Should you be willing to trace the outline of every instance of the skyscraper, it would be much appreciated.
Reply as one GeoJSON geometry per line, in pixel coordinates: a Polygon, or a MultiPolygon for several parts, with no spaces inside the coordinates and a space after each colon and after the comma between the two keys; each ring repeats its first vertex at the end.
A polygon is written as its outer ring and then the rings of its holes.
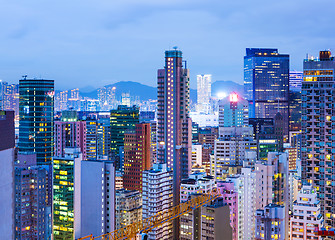
{"type": "Polygon", "coordinates": [[[210,112],[210,108],[211,88],[211,77],[213,77],[209,74],[204,74],[206,75],[197,75],[197,110],[200,112],[207,114],[210,112]]]}
{"type": "Polygon", "coordinates": [[[335,81],[334,77],[335,69],[335,62],[334,58],[329,51],[321,51],[319,59],[306,59],[303,64],[304,74],[304,80],[302,84],[302,168],[302,181],[310,184],[317,190],[318,198],[321,203],[321,212],[324,218],[325,226],[334,226],[335,222],[335,217],[334,212],[335,202],[334,193],[335,189],[334,182],[334,162],[335,158],[334,154],[335,150],[334,141],[335,141],[333,125],[335,124],[334,106],[335,102],[335,92],[334,87],[335,81]]]}
{"type": "Polygon", "coordinates": [[[249,117],[254,118],[273,118],[279,110],[284,119],[285,125],[284,130],[284,134],[288,136],[289,124],[289,55],[285,54],[279,54],[277,49],[269,49],[247,48],[246,51],[246,55],[244,58],[244,79],[245,97],[249,103],[249,117]]]}
{"type": "Polygon", "coordinates": [[[186,67],[186,62],[183,67],[182,52],[176,49],[174,50],[165,51],[165,68],[158,70],[158,128],[157,134],[158,148],[157,158],[158,162],[162,163],[166,162],[168,166],[173,172],[173,191],[174,203],[175,205],[179,204],[179,195],[180,183],[182,178],[188,178],[191,168],[192,122],[189,116],[189,100],[190,96],[189,79],[189,71],[186,67]]]}
{"type": "Polygon", "coordinates": [[[120,147],[124,147],[124,137],[125,131],[133,129],[135,129],[135,124],[139,123],[139,108],[135,106],[129,107],[120,104],[116,110],[111,110],[110,117],[111,140],[111,150],[112,156],[116,157],[117,161],[116,168],[119,169],[121,168],[120,163],[118,157],[120,147]]]}
{"type": "Polygon", "coordinates": [[[143,123],[139,124],[136,124],[136,130],[125,134],[124,159],[124,170],[123,185],[125,189],[130,190],[136,190],[142,193],[142,172],[151,168],[151,164],[150,145],[151,144],[150,137],[150,123],[143,123]]]}
{"type": "Polygon", "coordinates": [[[24,77],[19,82],[19,90],[20,94],[19,107],[19,141],[18,146],[20,152],[35,152],[37,155],[37,164],[49,164],[51,163],[54,150],[54,105],[54,80],[34,79],[28,79],[24,77]]]}

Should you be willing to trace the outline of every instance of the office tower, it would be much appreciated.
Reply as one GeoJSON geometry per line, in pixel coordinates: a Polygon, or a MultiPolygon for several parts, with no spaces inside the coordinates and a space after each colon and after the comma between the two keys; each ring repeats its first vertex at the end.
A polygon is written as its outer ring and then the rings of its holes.
{"type": "Polygon", "coordinates": [[[241,173],[236,175],[227,177],[226,181],[222,182],[218,182],[218,189],[222,196],[225,202],[226,200],[230,206],[231,224],[233,231],[233,239],[254,239],[255,233],[255,194],[255,173],[249,168],[242,168],[241,173]]]}
{"type": "Polygon", "coordinates": [[[0,223],[1,237],[5,239],[14,239],[14,198],[14,163],[15,155],[14,150],[15,144],[14,121],[14,111],[0,111],[0,160],[1,164],[0,171],[0,192],[2,193],[0,196],[0,211],[2,216],[4,216],[0,218],[0,223]]]}
{"type": "Polygon", "coordinates": [[[204,74],[206,75],[197,75],[197,111],[200,112],[207,114],[209,114],[211,109],[210,107],[211,89],[211,77],[213,77],[209,74],[204,74]]]}
{"type": "Polygon", "coordinates": [[[78,150],[74,149],[70,153],[70,149],[65,149],[64,157],[59,157],[57,156],[53,158],[53,235],[55,240],[72,239],[74,238],[74,163],[75,159],[81,159],[82,157],[78,150]]]}
{"type": "Polygon", "coordinates": [[[65,157],[54,157],[54,163],[53,167],[54,173],[53,179],[54,183],[53,206],[53,229],[54,239],[75,239],[92,234],[98,236],[114,230],[114,203],[115,191],[114,193],[115,180],[114,176],[115,172],[113,162],[102,160],[89,160],[83,161],[79,148],[69,148],[65,150],[65,157]],[[96,210],[101,208],[101,212],[96,210]]]}
{"type": "Polygon", "coordinates": [[[283,147],[283,119],[280,113],[277,113],[274,119],[270,118],[249,118],[249,125],[253,126],[254,138],[257,143],[257,160],[267,160],[268,152],[280,152],[283,147]]]}
{"type": "Polygon", "coordinates": [[[53,120],[54,116],[54,80],[34,79],[28,79],[25,77],[19,81],[19,90],[20,94],[19,111],[20,118],[19,123],[19,140],[18,144],[19,152],[35,152],[37,155],[37,164],[50,164],[54,153],[54,124],[53,120]]]}
{"type": "Polygon", "coordinates": [[[268,204],[264,210],[256,210],[256,240],[270,240],[275,239],[282,240],[289,239],[285,237],[287,235],[286,228],[285,229],[287,219],[285,217],[285,207],[275,204],[268,204]]]}
{"type": "MultiPolygon", "coordinates": [[[[184,240],[203,239],[213,239],[228,240],[232,240],[232,230],[229,221],[229,206],[224,202],[222,198],[219,198],[205,205],[198,208],[187,214],[181,216],[181,235],[180,239],[184,240]]],[[[192,195],[195,197],[198,195],[192,195]]]]}
{"type": "Polygon", "coordinates": [[[333,112],[335,100],[333,96],[335,95],[334,87],[335,79],[334,81],[335,61],[329,51],[321,51],[319,59],[306,59],[303,64],[304,74],[304,80],[302,84],[302,175],[302,182],[305,183],[307,182],[317,189],[318,197],[321,203],[321,212],[324,218],[325,226],[335,226],[335,221],[334,212],[335,202],[333,193],[335,190],[333,183],[334,163],[334,148],[333,144],[335,139],[333,135],[332,125],[335,123],[335,118],[333,112]]]}
{"type": "Polygon", "coordinates": [[[49,222],[49,214],[51,214],[51,207],[47,205],[46,199],[47,193],[47,188],[48,170],[43,166],[36,165],[36,154],[32,153],[22,153],[18,155],[18,160],[15,166],[15,239],[49,239],[51,235],[51,222],[49,222]]]}
{"type": "MultiPolygon", "coordinates": [[[[166,163],[164,164],[153,164],[153,168],[149,170],[143,172],[143,179],[142,202],[142,218],[144,219],[155,215],[162,211],[170,209],[173,205],[173,188],[172,190],[173,182],[173,172],[169,170],[166,163]]],[[[157,227],[148,233],[148,240],[166,240],[173,239],[172,234],[172,221],[168,221],[157,227]]]]}
{"type": "MultiPolygon", "coordinates": [[[[176,49],[174,50],[165,51],[165,69],[158,69],[158,96],[157,117],[158,123],[157,140],[159,144],[157,155],[157,159],[159,163],[167,163],[168,168],[173,171],[173,198],[174,205],[179,204],[179,192],[181,179],[188,177],[191,169],[191,160],[192,122],[189,116],[189,101],[190,97],[189,78],[189,70],[183,65],[182,52],[176,49]]],[[[179,231],[175,229],[175,234],[179,231]]]]}
{"type": "Polygon", "coordinates": [[[124,151],[124,168],[123,185],[125,189],[130,190],[136,190],[142,193],[142,172],[151,168],[151,161],[150,146],[151,142],[150,138],[151,136],[150,127],[150,123],[142,123],[140,124],[136,124],[135,131],[130,132],[125,134],[124,151]]]}
{"type": "Polygon", "coordinates": [[[129,190],[121,189],[116,191],[115,196],[115,229],[119,229],[138,221],[142,221],[142,196],[140,192],[135,190],[129,190]]]}
{"type": "Polygon", "coordinates": [[[299,92],[295,92],[290,90],[289,95],[289,107],[290,117],[289,122],[290,126],[289,127],[290,131],[300,131],[301,129],[301,113],[302,115],[301,108],[301,91],[299,92]]]}
{"type": "Polygon", "coordinates": [[[62,111],[62,117],[60,121],[55,121],[55,156],[63,157],[65,154],[65,148],[79,148],[83,156],[83,159],[87,159],[86,152],[86,121],[79,121],[77,115],[77,111],[62,111]]]}
{"type": "Polygon", "coordinates": [[[253,133],[251,127],[227,127],[221,129],[220,135],[219,139],[215,140],[214,153],[214,158],[211,164],[211,175],[215,177],[216,180],[225,180],[228,175],[240,173],[244,161],[253,162],[256,158],[256,142],[253,138],[253,133]]]}
{"type": "Polygon", "coordinates": [[[279,54],[277,49],[268,49],[246,48],[246,55],[244,58],[244,91],[246,100],[249,102],[249,118],[273,118],[279,110],[284,119],[285,126],[284,127],[284,135],[288,135],[289,127],[289,55],[285,54],[279,54]]]}
{"type": "Polygon", "coordinates": [[[195,172],[191,174],[190,175],[188,179],[183,179],[181,183],[180,192],[180,200],[181,202],[185,202],[189,200],[190,196],[193,194],[204,194],[212,192],[213,189],[216,188],[214,177],[207,175],[203,172],[195,172]]]}
{"type": "MultiPolygon", "coordinates": [[[[139,123],[139,108],[135,106],[129,107],[120,104],[116,110],[111,110],[110,116],[111,136],[111,155],[117,157],[119,153],[119,148],[124,146],[124,135],[127,130],[135,129],[135,124],[139,123]]],[[[120,170],[121,166],[118,159],[116,162],[116,168],[120,170]]]]}
{"type": "Polygon", "coordinates": [[[292,214],[290,222],[291,222],[290,227],[290,239],[293,240],[318,239],[321,239],[321,236],[316,236],[314,233],[315,227],[320,229],[323,225],[323,218],[320,212],[320,202],[317,198],[317,194],[314,188],[310,185],[304,185],[298,195],[297,200],[293,204],[292,214]]]}
{"type": "Polygon", "coordinates": [[[297,92],[301,92],[302,89],[303,73],[302,71],[298,71],[294,70],[289,72],[289,87],[290,91],[297,92]]]}
{"type": "Polygon", "coordinates": [[[219,101],[219,126],[220,128],[225,127],[234,127],[247,126],[248,124],[248,102],[237,94],[233,92],[227,97],[219,101]]]}

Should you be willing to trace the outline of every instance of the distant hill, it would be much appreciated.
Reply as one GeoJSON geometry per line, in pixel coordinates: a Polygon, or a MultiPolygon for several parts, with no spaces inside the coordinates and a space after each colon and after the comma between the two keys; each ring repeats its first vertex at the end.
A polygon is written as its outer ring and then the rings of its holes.
{"type": "MultiPolygon", "coordinates": [[[[119,101],[121,98],[121,93],[130,93],[130,96],[139,96],[141,101],[146,101],[150,99],[157,99],[157,88],[142,84],[137,82],[127,81],[121,81],[116,83],[105,86],[106,87],[116,87],[116,97],[119,101]]],[[[232,81],[217,81],[212,84],[212,96],[216,96],[220,93],[224,92],[224,93],[228,94],[234,91],[239,94],[243,94],[243,87],[244,86],[232,81]]],[[[91,91],[86,92],[80,89],[80,95],[83,97],[98,98],[98,88],[91,91]]],[[[193,103],[195,103],[197,98],[197,91],[194,89],[190,89],[190,98],[193,103]]],[[[84,89],[85,90],[88,88],[84,89]]]]}
{"type": "MultiPolygon", "coordinates": [[[[157,97],[157,88],[153,87],[136,82],[128,81],[121,81],[114,84],[107,85],[104,87],[115,87],[116,89],[116,98],[119,99],[121,98],[121,94],[124,93],[129,93],[131,97],[132,96],[139,96],[141,100],[145,101],[151,99],[156,99],[157,97]]],[[[80,91],[80,95],[84,97],[98,98],[98,89],[88,92],[84,92],[80,91]]]]}

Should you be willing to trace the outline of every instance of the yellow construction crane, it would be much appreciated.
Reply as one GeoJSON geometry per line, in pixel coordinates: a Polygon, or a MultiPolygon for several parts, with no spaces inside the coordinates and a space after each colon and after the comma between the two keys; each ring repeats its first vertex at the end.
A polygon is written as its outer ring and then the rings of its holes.
{"type": "Polygon", "coordinates": [[[200,195],[186,202],[180,204],[167,210],[162,211],[155,215],[150,217],[126,226],[126,227],[116,230],[110,233],[107,233],[103,235],[95,237],[91,235],[77,239],[80,240],[89,239],[92,240],[98,239],[105,240],[114,240],[135,239],[136,235],[140,233],[146,233],[159,226],[165,222],[171,221],[177,218],[186,213],[190,212],[195,209],[204,205],[219,197],[221,195],[214,189],[212,192],[205,194],[200,195]]]}

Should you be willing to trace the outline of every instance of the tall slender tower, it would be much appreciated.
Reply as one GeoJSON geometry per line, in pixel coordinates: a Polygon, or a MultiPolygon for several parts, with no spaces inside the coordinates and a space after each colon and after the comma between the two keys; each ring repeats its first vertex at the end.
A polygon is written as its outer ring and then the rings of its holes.
{"type": "Polygon", "coordinates": [[[18,144],[20,152],[35,152],[37,156],[37,164],[51,164],[54,151],[54,80],[36,79],[27,79],[25,75],[19,82],[19,91],[20,95],[19,104],[19,142],[18,144]]]}
{"type": "Polygon", "coordinates": [[[165,52],[165,68],[158,70],[158,129],[157,133],[158,147],[157,161],[161,163],[167,163],[169,169],[173,170],[173,201],[174,205],[179,204],[180,198],[180,192],[179,194],[181,179],[184,178],[188,178],[191,166],[192,124],[189,114],[189,98],[190,94],[189,81],[189,71],[186,67],[186,61],[183,66],[182,53],[180,50],[174,49],[165,52]]]}
{"type": "Polygon", "coordinates": [[[334,175],[335,171],[334,162],[335,158],[334,133],[335,116],[334,109],[335,100],[334,96],[335,92],[334,88],[335,80],[335,60],[329,51],[321,51],[318,59],[306,59],[303,64],[304,76],[304,80],[302,83],[302,171],[302,179],[303,183],[310,183],[317,191],[317,195],[321,205],[321,214],[323,214],[325,226],[334,226],[335,222],[334,208],[335,206],[335,194],[334,175]]]}

